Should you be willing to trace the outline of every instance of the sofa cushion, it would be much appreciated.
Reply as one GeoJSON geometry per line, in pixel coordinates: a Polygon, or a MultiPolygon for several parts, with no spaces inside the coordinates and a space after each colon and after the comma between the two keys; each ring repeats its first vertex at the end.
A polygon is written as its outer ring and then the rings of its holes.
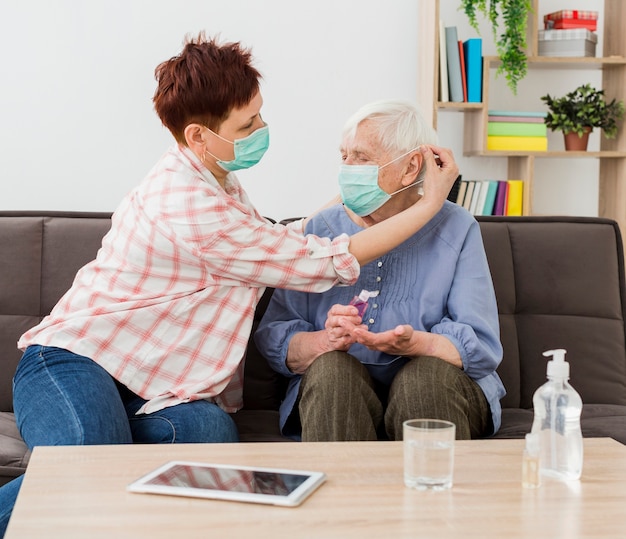
{"type": "Polygon", "coordinates": [[[21,437],[16,426],[13,413],[5,412],[0,412],[0,486],[23,473],[30,457],[30,452],[21,437]]]}

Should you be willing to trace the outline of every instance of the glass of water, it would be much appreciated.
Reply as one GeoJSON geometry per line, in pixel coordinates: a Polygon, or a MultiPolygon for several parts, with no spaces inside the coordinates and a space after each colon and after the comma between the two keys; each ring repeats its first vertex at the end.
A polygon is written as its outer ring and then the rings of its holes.
{"type": "Polygon", "coordinates": [[[419,490],[445,490],[451,488],[453,483],[454,451],[455,434],[456,428],[454,423],[445,420],[425,419],[414,419],[403,422],[404,476],[404,482],[407,487],[419,490]]]}

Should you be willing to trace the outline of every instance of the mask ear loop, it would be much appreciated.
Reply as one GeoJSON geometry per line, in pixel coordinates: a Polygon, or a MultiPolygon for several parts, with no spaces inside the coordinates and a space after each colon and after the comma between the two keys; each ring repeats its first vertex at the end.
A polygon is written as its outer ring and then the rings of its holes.
{"type": "Polygon", "coordinates": [[[398,160],[414,151],[421,149],[421,145],[418,146],[404,153],[385,164],[386,165],[379,166],[379,170],[393,163],[398,160]]]}
{"type": "MultiPolygon", "coordinates": [[[[421,145],[420,145],[408,151],[382,166],[379,167],[379,170],[409,154],[412,152],[421,148],[421,145]]],[[[424,180],[422,179],[417,180],[410,184],[390,194],[392,196],[405,190],[411,187],[422,184],[424,180]]],[[[417,173],[419,175],[419,169],[417,173]]],[[[423,191],[419,194],[423,194],[423,191]]]]}

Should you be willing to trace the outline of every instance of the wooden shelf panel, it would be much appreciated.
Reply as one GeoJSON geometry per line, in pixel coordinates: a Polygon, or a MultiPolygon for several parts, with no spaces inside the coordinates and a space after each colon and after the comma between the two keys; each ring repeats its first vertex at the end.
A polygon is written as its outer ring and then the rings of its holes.
{"type": "Polygon", "coordinates": [[[460,111],[469,110],[482,109],[485,103],[481,102],[437,102],[436,106],[439,109],[447,109],[460,111]]]}
{"type": "Polygon", "coordinates": [[[622,158],[626,158],[626,152],[616,151],[543,151],[541,152],[537,151],[533,152],[529,151],[498,151],[487,150],[483,151],[468,151],[464,152],[464,156],[511,157],[524,157],[529,156],[551,158],[614,158],[618,159],[622,158]]]}
{"type": "MultiPolygon", "coordinates": [[[[621,56],[599,57],[557,57],[533,56],[527,58],[528,67],[534,69],[554,69],[583,70],[600,69],[624,66],[626,65],[626,57],[621,56]]],[[[484,58],[491,68],[497,68],[501,63],[500,59],[496,56],[488,56],[484,58]]]]}

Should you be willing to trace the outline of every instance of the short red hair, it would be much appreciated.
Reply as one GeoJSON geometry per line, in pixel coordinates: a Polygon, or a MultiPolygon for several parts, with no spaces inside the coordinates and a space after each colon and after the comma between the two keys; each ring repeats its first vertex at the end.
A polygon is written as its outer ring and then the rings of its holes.
{"type": "Polygon", "coordinates": [[[244,107],[259,92],[261,75],[252,65],[252,56],[250,50],[242,47],[239,43],[231,43],[219,44],[215,38],[206,39],[201,32],[196,39],[187,37],[182,53],[156,66],[155,75],[158,84],[153,99],[155,109],[164,126],[168,128],[178,142],[185,143],[184,128],[191,123],[198,123],[214,130],[227,118],[232,109],[244,107]]]}

